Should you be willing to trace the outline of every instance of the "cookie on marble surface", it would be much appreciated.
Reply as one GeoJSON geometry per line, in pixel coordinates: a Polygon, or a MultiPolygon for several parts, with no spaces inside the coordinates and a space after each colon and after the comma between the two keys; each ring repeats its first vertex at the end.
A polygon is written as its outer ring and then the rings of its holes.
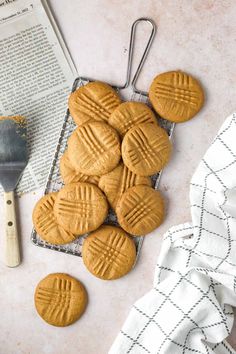
{"type": "Polygon", "coordinates": [[[99,176],[109,172],[117,166],[121,157],[119,136],[117,132],[111,127],[109,125],[102,122],[92,122],[78,127],[72,134],[68,140],[68,152],[70,160],[75,169],[81,173],[88,175],[94,175],[99,176]]]}
{"type": "Polygon", "coordinates": [[[80,182],[66,185],[59,191],[54,207],[54,213],[59,224],[66,230],[75,234],[80,235],[87,233],[96,229],[103,223],[108,213],[108,204],[105,196],[99,188],[93,184],[80,182]]]}
{"type": "Polygon", "coordinates": [[[106,280],[110,280],[120,278],[129,272],[134,264],[136,257],[136,250],[134,242],[121,228],[105,225],[89,235],[83,242],[82,255],[84,263],[88,270],[97,277],[106,280]]]}
{"type": "Polygon", "coordinates": [[[40,281],[36,288],[34,298],[36,310],[41,318],[48,323],[54,326],[62,327],[70,325],[79,319],[85,310],[87,303],[87,293],[81,282],[67,274],[61,273],[53,273],[55,274],[50,274],[40,281]]]}
{"type": "Polygon", "coordinates": [[[204,93],[200,82],[190,75],[180,71],[172,71],[170,72],[166,72],[156,76],[151,85],[149,91],[149,98],[156,112],[163,118],[177,123],[186,121],[194,117],[202,107],[204,102],[204,93]]]}
{"type": "Polygon", "coordinates": [[[121,227],[127,232],[133,235],[139,236],[148,234],[159,226],[163,222],[164,218],[164,201],[159,191],[153,189],[147,186],[135,186],[129,189],[122,195],[117,204],[116,210],[118,221],[121,227]]]}
{"type": "Polygon", "coordinates": [[[65,184],[81,182],[85,182],[92,183],[96,185],[98,185],[99,180],[99,176],[91,176],[83,174],[75,170],[75,169],[72,165],[69,159],[68,151],[66,150],[60,159],[60,172],[62,179],[65,184]]]}
{"type": "Polygon", "coordinates": [[[121,100],[116,91],[109,85],[103,82],[95,81],[80,87],[70,95],[68,103],[70,113],[74,120],[76,124],[80,125],[92,120],[101,121],[107,122],[111,114],[114,110],[121,102],[121,100]]]}
{"type": "Polygon", "coordinates": [[[74,241],[77,237],[72,232],[66,231],[63,227],[59,225],[57,221],[53,211],[55,202],[58,194],[57,192],[53,193],[50,193],[42,197],[37,203],[34,208],[33,213],[33,223],[36,231],[43,240],[47,242],[52,244],[59,245],[65,244],[74,241]]]}
{"type": "Polygon", "coordinates": [[[109,124],[115,128],[119,133],[123,137],[129,129],[131,129],[133,126],[145,123],[152,123],[157,124],[157,120],[154,114],[150,108],[146,104],[139,102],[125,102],[121,104],[114,110],[109,119],[109,124]]]}
{"type": "Polygon", "coordinates": [[[146,185],[151,186],[151,181],[150,177],[145,177],[139,176],[132,172],[121,162],[115,169],[105,175],[101,176],[99,183],[99,187],[105,194],[109,202],[113,209],[115,209],[118,201],[124,192],[129,188],[136,185],[146,185]]]}
{"type": "Polygon", "coordinates": [[[166,165],[169,160],[171,152],[171,144],[168,136],[165,130],[157,125],[147,123],[135,126],[127,132],[123,140],[122,145],[122,155],[124,163],[131,171],[138,175],[143,176],[150,176],[158,172],[166,165]]]}

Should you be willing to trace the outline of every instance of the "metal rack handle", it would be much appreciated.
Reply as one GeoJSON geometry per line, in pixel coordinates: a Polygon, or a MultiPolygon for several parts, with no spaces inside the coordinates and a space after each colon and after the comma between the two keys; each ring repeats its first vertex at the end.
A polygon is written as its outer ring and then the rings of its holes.
{"type": "Polygon", "coordinates": [[[138,78],[143,67],[145,61],[148,54],[154,38],[156,31],[157,28],[155,23],[151,19],[145,18],[139,18],[132,24],[130,36],[129,50],[128,57],[128,63],[127,67],[126,82],[124,86],[119,89],[124,89],[130,86],[130,83],[132,88],[135,93],[140,93],[146,96],[148,94],[144,91],[137,90],[136,86],[135,86],[138,78]],[[151,32],[146,46],[145,48],[139,64],[132,80],[131,82],[131,75],[133,59],[135,36],[137,25],[142,22],[145,22],[149,24],[151,28],[151,32]]]}
{"type": "MultiPolygon", "coordinates": [[[[135,20],[131,27],[129,47],[128,58],[127,70],[126,75],[126,81],[124,85],[122,86],[112,84],[113,87],[120,90],[126,89],[127,87],[131,86],[134,93],[142,94],[147,97],[147,92],[138,90],[135,85],[139,76],[145,61],[148,54],[154,38],[156,31],[157,28],[155,22],[148,18],[140,18],[136,20],[135,20]],[[139,64],[132,80],[131,82],[131,77],[133,58],[135,38],[136,29],[137,25],[141,22],[146,22],[150,25],[151,29],[151,31],[147,44],[145,48],[139,64]]],[[[86,77],[79,77],[78,79],[81,81],[94,81],[94,79],[86,77]]],[[[72,91],[76,90],[77,82],[74,82],[73,89],[72,91]]]]}

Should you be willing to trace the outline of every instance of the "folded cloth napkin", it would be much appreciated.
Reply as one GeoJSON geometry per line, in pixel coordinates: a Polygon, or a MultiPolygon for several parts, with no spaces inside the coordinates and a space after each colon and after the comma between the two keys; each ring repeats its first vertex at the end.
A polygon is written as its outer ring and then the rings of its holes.
{"type": "Polygon", "coordinates": [[[236,114],[232,114],[225,122],[198,167],[191,181],[190,188],[190,194],[192,222],[187,223],[172,227],[165,235],[155,272],[153,289],[134,304],[128,317],[108,354],[144,354],[148,353],[187,354],[194,353],[205,354],[216,353],[223,354],[236,353],[225,340],[232,328],[234,316],[232,306],[236,306],[236,114]]]}

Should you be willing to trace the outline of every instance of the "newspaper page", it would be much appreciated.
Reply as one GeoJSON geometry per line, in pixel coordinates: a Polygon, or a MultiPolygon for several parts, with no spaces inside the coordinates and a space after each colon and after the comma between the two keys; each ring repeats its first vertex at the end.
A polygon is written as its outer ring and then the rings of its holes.
{"type": "Polygon", "coordinates": [[[0,0],[0,115],[24,115],[27,119],[27,141],[29,153],[29,162],[18,185],[17,192],[20,194],[34,190],[45,184],[65,116],[68,95],[71,89],[73,81],[76,75],[76,71],[72,61],[59,33],[45,0],[0,0]]]}

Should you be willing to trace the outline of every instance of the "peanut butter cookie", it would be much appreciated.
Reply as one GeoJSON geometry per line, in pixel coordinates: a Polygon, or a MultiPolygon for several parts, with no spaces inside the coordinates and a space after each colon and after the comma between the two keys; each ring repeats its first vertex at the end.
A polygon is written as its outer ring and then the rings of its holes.
{"type": "Polygon", "coordinates": [[[119,138],[117,132],[107,124],[100,122],[92,122],[78,127],[71,135],[68,141],[68,147],[69,159],[76,170],[83,174],[100,176],[112,170],[118,165],[121,155],[119,138]]]}
{"type": "Polygon", "coordinates": [[[134,264],[136,256],[136,251],[134,242],[122,229],[112,226],[105,225],[92,233],[84,240],[82,251],[82,255],[84,263],[88,270],[97,277],[106,280],[118,279],[129,272],[134,264]]]}
{"type": "Polygon", "coordinates": [[[69,159],[68,152],[67,149],[61,157],[60,162],[60,173],[63,180],[65,184],[81,182],[85,182],[92,183],[98,185],[99,180],[99,176],[89,176],[76,171],[69,159]]]}
{"type": "Polygon", "coordinates": [[[77,238],[72,232],[64,230],[64,228],[59,225],[54,214],[53,210],[54,206],[58,193],[50,193],[41,198],[37,203],[34,208],[33,213],[33,223],[36,231],[40,236],[44,240],[52,244],[59,245],[68,243],[73,241],[77,238]]]}
{"type": "Polygon", "coordinates": [[[109,119],[109,124],[115,128],[119,133],[123,137],[129,129],[136,125],[147,123],[151,123],[158,124],[155,116],[151,109],[145,104],[140,102],[125,102],[121,104],[114,110],[109,119]]]}
{"type": "Polygon", "coordinates": [[[116,92],[112,87],[105,83],[97,81],[91,82],[79,88],[70,95],[68,104],[70,113],[74,120],[76,124],[80,125],[94,120],[99,121],[103,121],[107,122],[111,114],[114,110],[121,102],[121,100],[116,92]]]}
{"type": "Polygon", "coordinates": [[[50,274],[40,281],[36,288],[34,297],[36,310],[41,318],[48,323],[54,326],[62,327],[70,325],[80,318],[84,311],[87,305],[87,293],[83,285],[76,279],[66,274],[60,273],[53,273],[55,274],[50,274]]]}
{"type": "Polygon", "coordinates": [[[58,222],[64,229],[77,235],[81,235],[96,229],[102,224],[106,217],[108,212],[108,204],[106,198],[100,189],[93,184],[87,183],[75,183],[71,184],[68,184],[59,191],[54,207],[54,213],[58,222]]]}
{"type": "Polygon", "coordinates": [[[119,224],[125,231],[129,233],[137,236],[144,235],[151,232],[155,229],[163,222],[164,216],[164,202],[162,197],[159,191],[153,189],[147,186],[140,186],[135,186],[127,190],[121,197],[118,202],[116,210],[119,224]]]}
{"type": "Polygon", "coordinates": [[[131,171],[138,175],[143,176],[150,176],[158,172],[166,165],[169,160],[171,152],[171,144],[169,140],[168,136],[165,130],[156,125],[152,124],[141,124],[134,127],[127,132],[123,140],[122,145],[122,155],[124,163],[131,171]]]}
{"type": "Polygon", "coordinates": [[[181,71],[173,71],[159,74],[153,81],[150,87],[149,94],[149,98],[156,112],[162,117],[175,123],[186,121],[194,117],[202,107],[204,102],[204,92],[199,82],[193,77],[181,71]]]}
{"type": "Polygon", "coordinates": [[[105,194],[109,202],[113,209],[115,209],[119,199],[126,190],[131,187],[137,185],[146,185],[151,186],[151,181],[149,177],[145,177],[139,176],[135,174],[131,171],[121,162],[114,170],[105,175],[101,176],[99,183],[99,187],[105,194]]]}

